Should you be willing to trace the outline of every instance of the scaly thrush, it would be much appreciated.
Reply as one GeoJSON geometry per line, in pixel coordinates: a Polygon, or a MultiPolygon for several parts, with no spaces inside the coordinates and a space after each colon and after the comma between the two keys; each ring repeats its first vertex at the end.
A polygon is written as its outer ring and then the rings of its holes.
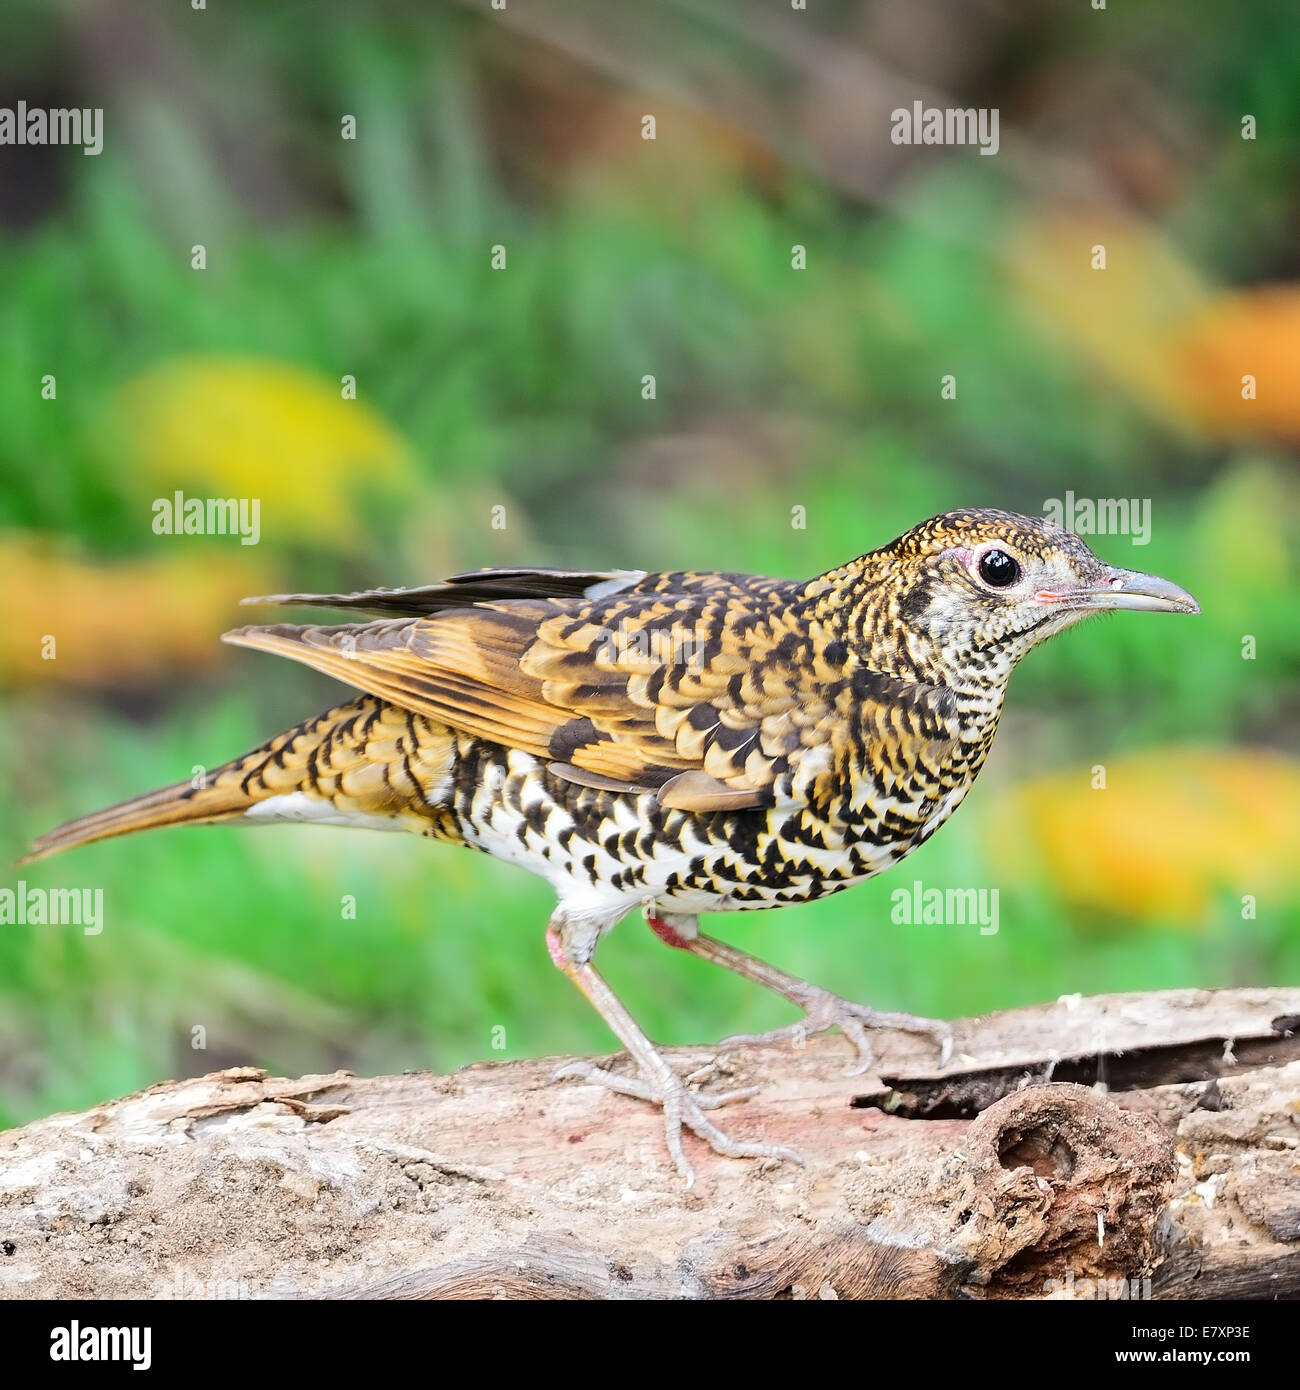
{"type": "Polygon", "coordinates": [[[962,801],[987,757],[1012,669],[1028,650],[1092,614],[1117,609],[1198,613],[1194,598],[1166,580],[1105,565],[1074,535],[1044,521],[993,510],[961,510],[930,519],[883,547],[806,582],[712,572],[484,570],[420,588],[339,595],[286,595],[249,602],[311,604],[375,615],[376,621],[238,628],[224,640],[284,655],[334,676],[364,693],[212,772],[198,788],[186,780],[72,822],[36,841],[33,858],[140,828],[241,819],[401,829],[483,850],[547,878],[559,899],[546,932],[551,956],[597,1008],[639,1067],[639,1080],[580,1063],[565,1071],[662,1105],[671,1157],[689,1182],[683,1126],[727,1156],[798,1157],[789,1150],[728,1138],[704,1112],[740,1095],[699,1096],[667,1064],[590,963],[598,940],[632,908],[641,907],[662,939],[772,988],[805,1010],[804,1023],[763,1036],[766,1040],[839,1025],[857,1048],[859,1071],[871,1061],[868,1028],[894,1027],[931,1034],[948,1056],[946,1025],[904,1014],[884,1014],[836,997],[698,932],[697,914],[806,902],[884,871],[930,837],[962,801]]]}

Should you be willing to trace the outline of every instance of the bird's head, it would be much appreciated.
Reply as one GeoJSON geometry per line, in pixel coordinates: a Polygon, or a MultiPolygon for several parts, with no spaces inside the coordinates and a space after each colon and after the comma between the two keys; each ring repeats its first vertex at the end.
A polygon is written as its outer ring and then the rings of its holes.
{"type": "Polygon", "coordinates": [[[877,630],[861,634],[869,642],[901,643],[903,661],[955,688],[1003,684],[1018,660],[1030,649],[1056,633],[1096,613],[1126,609],[1149,612],[1199,613],[1199,606],[1189,593],[1163,578],[1112,566],[1098,558],[1077,536],[1046,520],[993,510],[970,509],[941,514],[913,528],[893,542],[863,558],[863,575],[876,597],[859,610],[863,621],[877,630]]]}

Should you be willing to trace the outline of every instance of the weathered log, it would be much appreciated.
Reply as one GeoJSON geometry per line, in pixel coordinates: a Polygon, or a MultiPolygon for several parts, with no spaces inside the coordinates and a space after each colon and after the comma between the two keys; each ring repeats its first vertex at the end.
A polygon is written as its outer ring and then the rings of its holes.
{"type": "Polygon", "coordinates": [[[446,1077],[417,1073],[361,1080],[345,1072],[286,1081],[243,1067],[147,1091],[0,1135],[0,1297],[685,1297],[1271,1297],[1300,1294],[1300,990],[1246,989],[1077,998],[957,1023],[955,1059],[941,1072],[925,1039],[883,1034],[875,1075],[845,1077],[846,1042],[831,1035],[796,1048],[678,1049],[669,1058],[703,1090],[758,1085],[757,1096],[721,1112],[730,1131],[795,1146],[806,1166],[724,1160],[688,1139],[699,1180],[688,1191],[666,1160],[659,1117],[650,1107],[591,1085],[550,1081],[561,1059],[476,1066],[446,1077]]]}

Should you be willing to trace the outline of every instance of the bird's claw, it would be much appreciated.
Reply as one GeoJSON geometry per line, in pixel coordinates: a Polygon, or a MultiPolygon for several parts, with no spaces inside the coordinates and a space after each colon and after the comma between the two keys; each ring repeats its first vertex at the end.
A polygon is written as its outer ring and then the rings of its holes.
{"type": "Polygon", "coordinates": [[[933,1038],[940,1048],[940,1067],[946,1066],[952,1054],[953,1040],[951,1028],[946,1022],[902,1013],[879,1011],[821,990],[811,990],[797,1002],[805,1009],[805,1017],[793,1024],[756,1034],[729,1036],[719,1046],[731,1046],[790,1042],[796,1047],[802,1047],[810,1037],[837,1026],[855,1048],[856,1058],[845,1070],[845,1075],[860,1075],[873,1065],[874,1055],[868,1029],[891,1029],[922,1034],[933,1038]]]}
{"type": "Polygon", "coordinates": [[[662,1081],[617,1075],[584,1060],[563,1065],[555,1074],[552,1080],[579,1079],[601,1085],[620,1094],[639,1098],[660,1106],[664,1115],[667,1146],[675,1166],[689,1188],[694,1185],[695,1173],[685,1155],[682,1140],[683,1129],[689,1129],[722,1156],[738,1158],[762,1158],[793,1161],[801,1165],[805,1162],[796,1150],[782,1146],[734,1140],[710,1121],[704,1112],[753,1095],[759,1088],[747,1087],[715,1095],[701,1095],[688,1089],[685,1083],[673,1073],[662,1081]]]}

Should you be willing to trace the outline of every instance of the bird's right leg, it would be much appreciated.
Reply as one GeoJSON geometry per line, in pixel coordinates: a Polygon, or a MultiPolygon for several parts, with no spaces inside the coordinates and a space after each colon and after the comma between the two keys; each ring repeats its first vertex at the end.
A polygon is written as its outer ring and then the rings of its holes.
{"type": "Polygon", "coordinates": [[[545,937],[553,961],[587,997],[639,1067],[643,1078],[617,1076],[587,1061],[578,1061],[562,1067],[555,1078],[578,1078],[601,1084],[614,1091],[658,1104],[664,1112],[667,1148],[679,1173],[691,1187],[695,1174],[683,1151],[682,1130],[686,1127],[708,1143],[714,1151],[728,1157],[788,1159],[802,1163],[802,1157],[791,1148],[732,1139],[709,1120],[703,1112],[752,1095],[757,1088],[746,1088],[719,1095],[702,1096],[688,1089],[681,1077],[670,1067],[589,961],[591,945],[566,942],[565,926],[552,922],[545,937]]]}
{"type": "Polygon", "coordinates": [[[881,1011],[841,997],[783,971],[758,958],[699,932],[695,917],[678,918],[647,908],[644,915],[652,930],[665,943],[719,965],[786,998],[804,1011],[805,1017],[794,1024],[751,1035],[736,1035],[723,1039],[723,1045],[789,1042],[801,1047],[811,1035],[838,1027],[851,1042],[857,1055],[845,1075],[859,1075],[873,1065],[874,1055],[868,1029],[896,1029],[932,1037],[940,1048],[940,1065],[947,1065],[953,1046],[952,1030],[946,1022],[901,1013],[881,1011]]]}

